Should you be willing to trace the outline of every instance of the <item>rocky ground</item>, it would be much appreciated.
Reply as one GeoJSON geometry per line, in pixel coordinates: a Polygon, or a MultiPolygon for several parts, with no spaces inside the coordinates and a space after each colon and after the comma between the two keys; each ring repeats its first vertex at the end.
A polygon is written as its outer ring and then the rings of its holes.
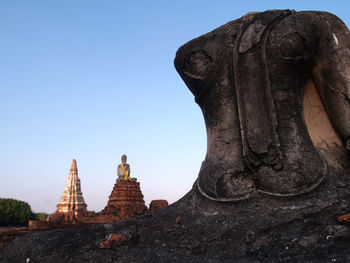
{"type": "Polygon", "coordinates": [[[30,233],[30,230],[26,227],[0,227],[0,251],[10,243],[11,241],[20,236],[30,233]]]}
{"type": "Polygon", "coordinates": [[[146,215],[115,223],[66,229],[38,232],[18,238],[5,248],[0,256],[0,262],[144,262],[308,262],[350,262],[350,226],[338,222],[337,217],[350,212],[350,176],[331,173],[322,185],[312,192],[303,196],[280,199],[259,194],[250,200],[236,203],[219,203],[208,200],[199,195],[195,187],[188,194],[175,204],[146,215]],[[113,233],[122,238],[111,247],[101,245],[106,243],[113,233]]]}

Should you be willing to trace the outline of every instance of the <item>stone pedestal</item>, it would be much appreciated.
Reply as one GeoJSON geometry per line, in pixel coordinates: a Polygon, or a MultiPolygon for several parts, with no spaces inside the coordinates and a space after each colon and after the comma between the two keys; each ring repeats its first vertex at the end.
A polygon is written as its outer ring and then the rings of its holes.
{"type": "Polygon", "coordinates": [[[108,201],[107,205],[104,210],[104,214],[109,215],[116,215],[120,217],[120,219],[125,219],[139,215],[144,214],[147,210],[140,187],[140,183],[135,181],[129,182],[131,181],[117,180],[116,184],[115,184],[108,201]]]}

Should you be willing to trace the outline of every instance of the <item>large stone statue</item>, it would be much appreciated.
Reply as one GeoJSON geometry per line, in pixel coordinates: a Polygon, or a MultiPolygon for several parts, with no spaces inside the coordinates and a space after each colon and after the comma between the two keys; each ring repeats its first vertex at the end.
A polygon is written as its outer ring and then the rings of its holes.
{"type": "Polygon", "coordinates": [[[124,153],[121,158],[121,164],[119,164],[117,170],[118,176],[118,180],[132,181],[132,179],[130,177],[130,165],[126,163],[127,161],[127,157],[124,153]]]}
{"type": "Polygon", "coordinates": [[[195,97],[196,101],[202,109],[207,129],[208,144],[206,157],[198,176],[197,185],[201,193],[211,199],[221,201],[236,201],[248,198],[258,193],[279,196],[291,197],[309,192],[319,185],[326,175],[327,165],[313,145],[304,121],[303,104],[303,95],[306,84],[315,85],[335,130],[346,148],[350,151],[350,36],[346,27],[338,18],[328,13],[283,11],[277,10],[263,13],[252,13],[219,28],[186,44],[178,50],[175,65],[179,73],[195,97]]]}
{"type": "Polygon", "coordinates": [[[147,215],[112,224],[77,229],[73,231],[55,231],[22,237],[5,248],[0,261],[23,262],[29,257],[31,261],[78,262],[94,261],[143,262],[288,262],[350,262],[350,228],[340,222],[346,222],[346,217],[336,218],[350,212],[350,33],[342,21],[333,15],[325,12],[296,12],[289,10],[273,10],[260,13],[250,13],[187,43],[178,50],[175,60],[175,67],[193,94],[203,113],[207,131],[207,153],[194,186],[185,196],[175,203],[147,215]],[[104,244],[112,234],[121,236],[122,241],[112,248],[117,251],[102,249],[96,244],[104,244]],[[69,246],[71,250],[61,250],[69,246]]]}

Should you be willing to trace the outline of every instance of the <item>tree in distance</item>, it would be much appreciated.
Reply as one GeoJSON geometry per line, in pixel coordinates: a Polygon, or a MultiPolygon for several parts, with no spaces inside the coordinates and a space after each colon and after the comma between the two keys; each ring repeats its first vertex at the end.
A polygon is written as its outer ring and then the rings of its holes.
{"type": "Polygon", "coordinates": [[[36,218],[35,214],[33,213],[29,204],[23,201],[7,198],[0,198],[0,227],[13,226],[27,226],[29,220],[35,220],[36,218]]]}

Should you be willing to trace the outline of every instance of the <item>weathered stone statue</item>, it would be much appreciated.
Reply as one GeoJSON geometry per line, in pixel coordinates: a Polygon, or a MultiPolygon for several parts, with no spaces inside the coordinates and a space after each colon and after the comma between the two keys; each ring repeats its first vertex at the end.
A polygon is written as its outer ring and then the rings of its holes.
{"type": "Polygon", "coordinates": [[[348,150],[350,141],[350,70],[349,66],[350,54],[350,38],[346,26],[334,16],[328,13],[283,11],[276,10],[264,13],[251,13],[239,20],[234,21],[188,43],[179,49],[175,61],[175,67],[194,95],[203,112],[207,129],[208,143],[207,154],[198,177],[197,185],[201,193],[211,199],[221,201],[235,201],[248,198],[258,193],[288,197],[303,194],[312,190],[320,184],[326,175],[327,165],[313,145],[304,121],[303,104],[304,87],[308,81],[316,85],[334,128],[348,150]]]}
{"type": "Polygon", "coordinates": [[[131,181],[133,180],[130,178],[130,165],[126,163],[127,161],[127,157],[124,153],[121,158],[121,164],[119,164],[117,170],[118,176],[118,180],[122,180],[131,181]]]}
{"type": "Polygon", "coordinates": [[[52,260],[81,261],[156,262],[160,261],[177,262],[350,262],[350,227],[342,224],[347,217],[337,221],[338,216],[350,213],[350,33],[342,21],[333,15],[325,12],[296,12],[289,10],[273,10],[260,13],[250,13],[187,43],[178,50],[175,60],[175,67],[193,94],[203,113],[207,131],[207,154],[192,190],[177,202],[147,215],[115,224],[76,230],[38,234],[37,242],[30,236],[16,240],[5,249],[0,259],[16,259],[21,263],[28,257],[34,261],[52,260]],[[122,235],[124,241],[113,247],[117,251],[101,250],[97,244],[104,244],[110,234],[122,235]],[[73,252],[63,252],[60,247],[71,245],[73,252]],[[81,236],[87,237],[83,242],[75,242],[81,236]],[[50,240],[54,234],[55,242],[50,240]]]}

